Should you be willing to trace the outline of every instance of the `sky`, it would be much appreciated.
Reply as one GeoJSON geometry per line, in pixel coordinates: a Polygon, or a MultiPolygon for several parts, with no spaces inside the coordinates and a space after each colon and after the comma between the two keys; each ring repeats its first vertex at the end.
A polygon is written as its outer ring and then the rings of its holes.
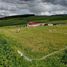
{"type": "Polygon", "coordinates": [[[17,15],[31,14],[40,15],[50,15],[63,14],[67,14],[67,0],[0,0],[0,17],[6,16],[17,15]]]}

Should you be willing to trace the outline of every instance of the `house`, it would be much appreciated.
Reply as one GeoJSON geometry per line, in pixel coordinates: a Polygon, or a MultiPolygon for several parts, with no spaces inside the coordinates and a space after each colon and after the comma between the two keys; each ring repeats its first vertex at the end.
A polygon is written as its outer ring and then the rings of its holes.
{"type": "Polygon", "coordinates": [[[54,25],[50,23],[50,24],[39,22],[34,22],[30,21],[29,23],[28,21],[27,27],[33,27],[44,26],[52,26],[54,25]]]}
{"type": "Polygon", "coordinates": [[[53,24],[48,24],[48,26],[53,26],[53,24]]]}
{"type": "Polygon", "coordinates": [[[28,23],[27,26],[28,27],[33,27],[44,26],[46,24],[44,23],[36,22],[32,22],[32,21],[28,23]]]}

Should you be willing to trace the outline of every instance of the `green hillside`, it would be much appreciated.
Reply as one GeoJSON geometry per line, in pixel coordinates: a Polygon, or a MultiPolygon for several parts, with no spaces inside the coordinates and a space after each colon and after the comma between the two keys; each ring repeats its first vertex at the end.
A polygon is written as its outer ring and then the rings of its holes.
{"type": "Polygon", "coordinates": [[[18,28],[15,26],[11,26],[9,27],[1,27],[0,30],[0,67],[55,67],[53,66],[58,67],[67,67],[67,49],[66,51],[67,47],[67,26],[58,26],[48,27],[44,27],[28,28],[19,26],[18,28]],[[59,52],[52,54],[50,54],[56,51],[60,51],[59,52]],[[22,57],[20,53],[18,53],[18,51],[20,51],[23,55],[22,57]],[[42,57],[46,56],[48,57],[41,59],[42,57]],[[20,28],[20,32],[17,32],[19,28],[20,28]],[[48,55],[50,56],[47,56],[48,55]]]}
{"type": "Polygon", "coordinates": [[[14,16],[2,18],[0,18],[0,26],[4,26],[8,25],[6,26],[17,25],[21,25],[26,26],[26,24],[30,21],[40,22],[45,23],[67,23],[67,15],[59,15],[55,16],[57,15],[53,16],[36,16],[30,15],[32,16],[26,15],[20,15],[18,16],[14,16]]]}

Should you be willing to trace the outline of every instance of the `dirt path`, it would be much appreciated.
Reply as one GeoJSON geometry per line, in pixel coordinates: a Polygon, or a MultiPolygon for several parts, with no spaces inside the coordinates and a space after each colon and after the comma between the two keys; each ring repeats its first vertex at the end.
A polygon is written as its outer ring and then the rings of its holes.
{"type": "Polygon", "coordinates": [[[64,48],[57,51],[55,51],[47,55],[42,57],[43,58],[36,59],[32,59],[35,60],[43,60],[49,57],[62,51],[66,49],[67,49],[67,47],[64,48]]]}
{"type": "Polygon", "coordinates": [[[49,57],[62,51],[66,49],[67,49],[67,47],[64,48],[57,51],[55,51],[49,54],[42,57],[38,59],[32,59],[25,55],[21,52],[19,50],[17,51],[19,55],[20,53],[20,56],[23,56],[25,60],[32,62],[33,60],[40,61],[45,59],[49,57]]]}
{"type": "Polygon", "coordinates": [[[30,61],[28,62],[32,62],[32,58],[31,60],[28,56],[24,55],[24,53],[22,53],[22,52],[18,50],[17,52],[19,52],[17,53],[21,55],[19,56],[23,56],[25,60],[30,61]]]}

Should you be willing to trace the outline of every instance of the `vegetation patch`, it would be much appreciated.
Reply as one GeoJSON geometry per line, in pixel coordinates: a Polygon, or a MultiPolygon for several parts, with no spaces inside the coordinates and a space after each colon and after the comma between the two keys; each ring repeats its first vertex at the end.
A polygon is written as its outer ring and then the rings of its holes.
{"type": "MultiPolygon", "coordinates": [[[[48,20],[46,16],[46,19],[43,18],[45,17],[37,17],[31,16],[33,17],[28,16],[28,17],[23,18],[25,17],[22,18],[24,19],[23,21],[21,16],[21,18],[13,17],[15,18],[9,18],[1,19],[0,24],[4,27],[0,27],[0,67],[67,67],[67,48],[66,48],[67,46],[67,26],[65,25],[50,26],[46,27],[48,26],[42,27],[41,26],[39,27],[31,28],[23,27],[23,24],[28,24],[26,23],[30,20],[34,21],[47,22],[45,21],[49,22],[49,21],[54,23],[55,20],[54,19],[53,17],[55,16],[51,17],[53,18],[50,17],[48,20]],[[43,57],[47,57],[47,58],[40,60],[32,60],[34,59],[45,58],[43,57]],[[11,26],[13,25],[15,24],[19,24],[19,25],[11,26]],[[52,21],[53,20],[50,21],[50,18],[51,20],[52,18],[54,20],[52,21]],[[20,31],[17,30],[21,29],[20,30],[20,31]],[[7,25],[12,25],[10,26],[7,25]],[[15,22],[19,22],[17,23],[15,22]],[[64,49],[65,47],[66,49],[64,49]],[[62,51],[59,51],[60,50],[62,51]],[[60,52],[57,52],[58,51],[60,52]],[[20,22],[20,24],[19,23],[20,22]]],[[[61,20],[57,19],[56,22],[63,21],[61,20]]],[[[63,22],[67,23],[67,20],[63,20],[64,21],[63,22]]],[[[55,18],[56,20],[56,16],[55,18]]]]}

